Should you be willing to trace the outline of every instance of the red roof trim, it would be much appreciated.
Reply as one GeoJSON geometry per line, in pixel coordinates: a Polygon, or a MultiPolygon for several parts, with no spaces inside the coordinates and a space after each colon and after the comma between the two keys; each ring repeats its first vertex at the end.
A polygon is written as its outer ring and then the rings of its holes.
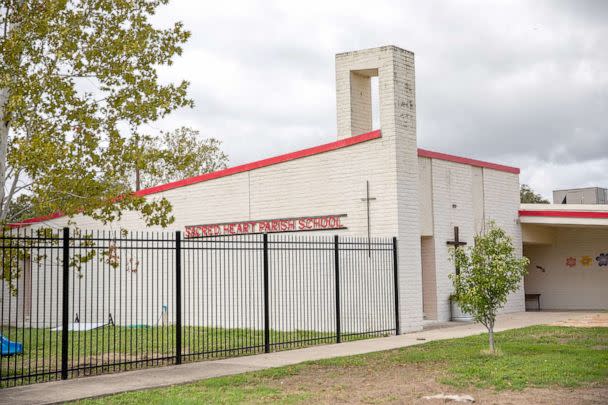
{"type": "Polygon", "coordinates": [[[55,213],[47,215],[31,218],[26,219],[18,223],[13,223],[8,225],[12,228],[17,228],[22,226],[26,226],[33,223],[41,222],[50,220],[62,217],[64,214],[60,212],[55,213]]]}
{"type": "Polygon", "coordinates": [[[136,192],[136,195],[143,196],[193,184],[223,177],[285,162],[338,149],[375,139],[380,138],[382,134],[380,130],[370,132],[321,145],[265,159],[206,174],[201,175],[174,182],[161,185],[136,192]]]}
{"type": "MultiPolygon", "coordinates": [[[[381,138],[381,130],[376,130],[371,132],[320,145],[313,147],[257,161],[189,178],[174,182],[164,184],[134,192],[138,196],[145,196],[214,179],[216,179],[273,165],[342,148],[376,139],[381,138]]],[[[49,215],[27,219],[17,223],[11,224],[12,227],[26,226],[33,223],[41,222],[62,217],[63,213],[56,213],[49,215]]]]}
{"type": "Polygon", "coordinates": [[[520,174],[520,170],[519,168],[503,165],[482,161],[474,159],[457,156],[438,152],[431,151],[418,148],[418,156],[421,157],[427,157],[427,158],[443,160],[479,167],[491,169],[510,173],[515,174],[520,174]]]}
{"type": "MultiPolygon", "coordinates": [[[[380,129],[371,132],[297,151],[237,166],[218,171],[197,176],[137,191],[134,195],[141,196],[145,196],[210,180],[224,177],[301,158],[335,150],[382,137],[380,129]]],[[[418,156],[443,160],[517,174],[521,171],[517,168],[461,157],[422,149],[418,149],[418,156]]],[[[16,227],[25,226],[34,223],[55,219],[63,216],[62,212],[53,214],[24,220],[18,223],[11,224],[12,227],[16,227]]]]}
{"type": "Polygon", "coordinates": [[[608,212],[579,211],[568,211],[546,210],[519,210],[519,216],[542,217],[551,217],[574,218],[601,219],[608,219],[608,212]]]}

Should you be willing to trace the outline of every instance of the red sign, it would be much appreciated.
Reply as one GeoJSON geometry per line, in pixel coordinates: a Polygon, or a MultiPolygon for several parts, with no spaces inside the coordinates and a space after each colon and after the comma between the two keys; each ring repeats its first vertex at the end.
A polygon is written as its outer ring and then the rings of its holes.
{"type": "Polygon", "coordinates": [[[342,218],[346,217],[346,214],[334,215],[289,218],[234,222],[215,224],[185,226],[185,238],[248,234],[263,233],[292,232],[307,231],[316,231],[338,229],[347,229],[342,223],[342,218]]]}

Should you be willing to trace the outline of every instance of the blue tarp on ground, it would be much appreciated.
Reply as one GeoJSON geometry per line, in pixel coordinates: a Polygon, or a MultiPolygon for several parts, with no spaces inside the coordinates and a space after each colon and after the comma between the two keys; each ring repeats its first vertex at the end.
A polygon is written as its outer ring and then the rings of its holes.
{"type": "Polygon", "coordinates": [[[1,351],[1,355],[3,356],[19,354],[23,353],[23,345],[17,342],[13,342],[3,335],[0,335],[1,351]]]}

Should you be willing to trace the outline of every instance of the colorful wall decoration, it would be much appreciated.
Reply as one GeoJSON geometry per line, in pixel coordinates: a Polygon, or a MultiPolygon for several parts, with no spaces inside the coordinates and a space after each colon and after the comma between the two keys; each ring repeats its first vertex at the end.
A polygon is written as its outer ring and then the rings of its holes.
{"type": "MultiPolygon", "coordinates": [[[[595,259],[597,262],[598,266],[603,267],[608,267],[608,252],[606,253],[600,253],[595,259]]],[[[594,264],[594,260],[591,256],[585,255],[580,258],[580,264],[584,267],[590,267],[594,264]]],[[[577,258],[570,256],[565,259],[565,265],[570,268],[576,267],[578,263],[577,262],[577,258]]]]}

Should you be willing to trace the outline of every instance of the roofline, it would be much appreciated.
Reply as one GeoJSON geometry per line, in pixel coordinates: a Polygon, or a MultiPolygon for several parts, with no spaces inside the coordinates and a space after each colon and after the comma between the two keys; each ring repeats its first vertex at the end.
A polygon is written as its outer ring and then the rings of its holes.
{"type": "Polygon", "coordinates": [[[12,228],[17,228],[30,225],[34,223],[42,222],[51,220],[59,218],[65,216],[61,211],[50,214],[36,217],[26,219],[20,222],[12,223],[8,226],[12,228]]]}
{"type": "MultiPolygon", "coordinates": [[[[144,189],[134,192],[134,196],[145,196],[162,192],[194,184],[224,177],[297,159],[322,153],[335,150],[375,139],[381,138],[381,130],[376,130],[371,132],[346,138],[332,142],[301,150],[256,161],[213,172],[200,175],[144,189]]],[[[65,214],[58,212],[52,214],[31,218],[18,222],[9,225],[14,228],[21,227],[62,217],[65,214]]]]}
{"type": "Polygon", "coordinates": [[[605,187],[595,186],[591,186],[589,187],[585,187],[560,189],[553,190],[553,192],[568,191],[589,190],[594,189],[598,190],[596,189],[606,190],[606,188],[605,187]]]}
{"type": "Polygon", "coordinates": [[[571,211],[549,210],[533,210],[519,209],[519,216],[526,217],[549,217],[572,218],[601,219],[608,219],[608,211],[603,212],[593,211],[571,211]]]}
{"type": "Polygon", "coordinates": [[[305,149],[249,163],[181,180],[141,190],[135,193],[138,196],[143,196],[153,194],[172,189],[227,176],[277,164],[342,148],[379,138],[381,137],[381,131],[377,130],[371,132],[351,137],[305,149]]]}
{"type": "MultiPolygon", "coordinates": [[[[336,141],[301,150],[221,170],[141,190],[135,192],[134,196],[146,196],[194,184],[237,174],[301,158],[335,150],[383,137],[380,129],[371,132],[346,138],[336,141]]],[[[520,174],[520,169],[513,167],[477,160],[443,153],[435,152],[418,148],[418,156],[423,157],[442,160],[516,174],[520,174]]],[[[31,218],[9,225],[15,228],[62,217],[63,213],[59,212],[49,215],[31,218]]]]}
{"type": "Polygon", "coordinates": [[[508,166],[479,160],[436,152],[419,148],[418,151],[418,157],[425,157],[435,159],[444,160],[468,165],[496,170],[510,173],[515,174],[520,174],[520,169],[515,167],[508,166]]]}

